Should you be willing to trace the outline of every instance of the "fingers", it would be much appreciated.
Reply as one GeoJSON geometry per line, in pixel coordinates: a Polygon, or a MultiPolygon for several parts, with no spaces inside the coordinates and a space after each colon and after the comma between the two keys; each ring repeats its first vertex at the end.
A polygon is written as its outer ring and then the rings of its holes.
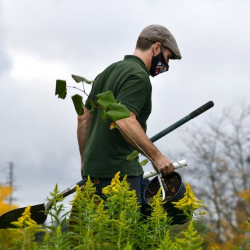
{"type": "Polygon", "coordinates": [[[173,171],[174,173],[174,167],[172,163],[171,163],[167,165],[162,169],[161,173],[162,171],[163,176],[171,174],[173,171]]]}
{"type": "Polygon", "coordinates": [[[174,173],[174,166],[172,162],[166,157],[163,154],[162,156],[158,158],[155,162],[158,168],[162,174],[164,177],[164,175],[168,175],[172,173],[173,171],[174,173]]]}

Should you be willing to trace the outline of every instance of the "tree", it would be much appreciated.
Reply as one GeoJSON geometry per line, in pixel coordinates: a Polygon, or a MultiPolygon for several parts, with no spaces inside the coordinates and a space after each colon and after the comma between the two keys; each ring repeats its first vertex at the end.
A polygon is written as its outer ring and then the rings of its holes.
{"type": "MultiPolygon", "coordinates": [[[[246,236],[243,230],[247,219],[250,215],[250,192],[249,194],[250,181],[249,177],[250,171],[250,105],[241,105],[240,112],[230,107],[225,109],[220,118],[214,118],[209,120],[206,127],[188,129],[189,134],[185,141],[190,151],[187,157],[190,162],[194,162],[193,166],[185,171],[193,171],[188,174],[193,178],[189,181],[196,191],[197,197],[203,200],[206,205],[207,219],[207,223],[212,229],[209,233],[214,241],[213,245],[227,250],[233,244],[240,243],[246,236]]],[[[240,246],[244,247],[243,242],[240,246]]]]}
{"type": "MultiPolygon", "coordinates": [[[[17,209],[17,205],[10,205],[4,201],[12,194],[13,190],[13,188],[9,186],[6,186],[0,185],[0,216],[5,213],[13,209],[17,209]]],[[[0,250],[1,248],[5,249],[5,247],[7,247],[13,238],[14,233],[10,232],[9,231],[4,229],[0,229],[0,250]]]]}

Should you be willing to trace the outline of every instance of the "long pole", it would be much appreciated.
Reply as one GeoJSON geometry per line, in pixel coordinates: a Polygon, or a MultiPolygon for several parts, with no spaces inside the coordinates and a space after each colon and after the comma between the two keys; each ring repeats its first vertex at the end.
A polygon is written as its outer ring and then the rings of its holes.
{"type": "Polygon", "coordinates": [[[198,116],[214,106],[214,103],[211,101],[210,101],[205,104],[192,112],[188,115],[176,122],[172,125],[158,133],[154,136],[149,139],[153,142],[154,142],[161,138],[172,131],[184,124],[190,120],[198,116]]]}

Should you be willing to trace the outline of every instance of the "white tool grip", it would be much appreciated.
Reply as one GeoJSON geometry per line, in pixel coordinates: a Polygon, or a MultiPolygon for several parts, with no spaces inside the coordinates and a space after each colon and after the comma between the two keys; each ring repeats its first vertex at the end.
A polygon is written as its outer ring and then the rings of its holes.
{"type": "MultiPolygon", "coordinates": [[[[187,163],[185,159],[183,160],[181,160],[173,163],[174,167],[175,170],[188,165],[187,164],[187,163]]],[[[153,176],[157,175],[157,172],[155,170],[151,170],[146,172],[143,174],[143,179],[146,179],[153,176]]]]}

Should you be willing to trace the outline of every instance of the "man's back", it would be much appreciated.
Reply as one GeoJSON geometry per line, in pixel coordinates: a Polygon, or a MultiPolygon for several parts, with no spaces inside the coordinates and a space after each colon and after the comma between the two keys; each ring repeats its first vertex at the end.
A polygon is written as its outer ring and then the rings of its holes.
{"type": "MultiPolygon", "coordinates": [[[[151,95],[152,89],[149,77],[149,73],[143,61],[139,58],[135,56],[126,56],[124,60],[113,64],[108,67],[97,77],[90,94],[89,99],[96,100],[96,95],[109,90],[113,93],[117,102],[120,102],[136,115],[136,119],[146,133],[146,122],[151,112],[151,95]]],[[[100,116],[100,110],[96,109],[92,116],[90,129],[84,155],[84,176],[90,175],[91,177],[108,178],[112,178],[119,170],[122,176],[126,175],[131,176],[138,176],[144,172],[137,159],[131,162],[126,160],[126,156],[130,154],[134,149],[128,142],[127,143],[117,129],[111,130],[110,129],[111,120],[104,122],[100,116]]],[[[85,106],[90,110],[90,105],[88,101],[85,106]]]]}

